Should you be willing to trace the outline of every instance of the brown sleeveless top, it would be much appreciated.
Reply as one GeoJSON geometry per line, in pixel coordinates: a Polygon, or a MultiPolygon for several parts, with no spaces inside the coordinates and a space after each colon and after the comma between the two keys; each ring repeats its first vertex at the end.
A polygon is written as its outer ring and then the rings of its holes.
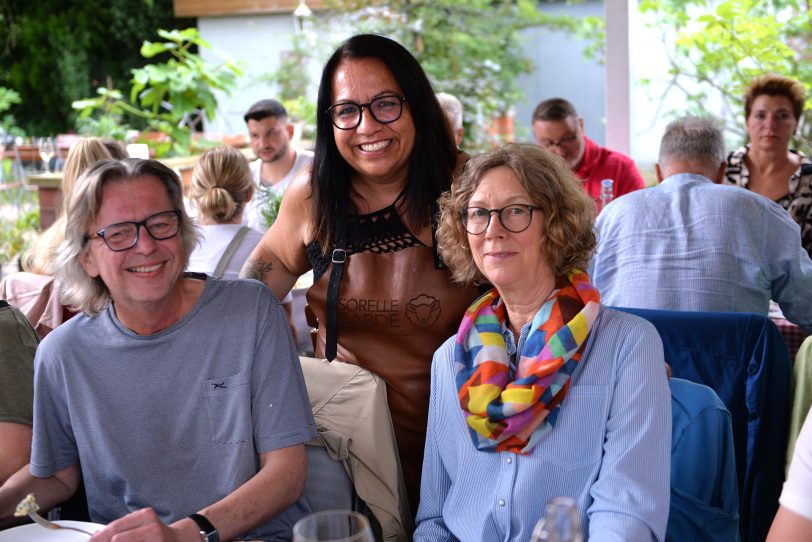
{"type": "MultiPolygon", "coordinates": [[[[478,295],[474,286],[464,287],[452,282],[450,273],[436,256],[434,249],[425,245],[405,227],[394,207],[390,206],[373,214],[349,216],[347,226],[347,256],[338,298],[338,330],[337,359],[364,367],[383,378],[387,385],[388,401],[395,431],[401,463],[413,514],[417,509],[429,401],[430,370],[433,353],[447,338],[456,333],[464,312],[478,295]]],[[[327,287],[331,268],[330,255],[322,257],[319,245],[310,243],[308,252],[314,271],[314,283],[307,293],[307,302],[321,323],[326,321],[327,287]]],[[[326,333],[324,325],[319,325],[316,356],[324,357],[326,333]]]]}

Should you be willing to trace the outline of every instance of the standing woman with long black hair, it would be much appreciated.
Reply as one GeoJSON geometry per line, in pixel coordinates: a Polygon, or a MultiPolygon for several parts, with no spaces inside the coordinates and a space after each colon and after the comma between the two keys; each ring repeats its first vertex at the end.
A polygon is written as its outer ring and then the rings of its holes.
{"type": "Polygon", "coordinates": [[[434,236],[440,194],[449,189],[459,157],[442,109],[426,76],[416,59],[399,43],[378,35],[357,35],[343,42],[324,66],[319,90],[315,155],[311,176],[295,180],[284,197],[278,217],[244,267],[242,275],[263,280],[282,299],[302,273],[314,269],[314,284],[307,293],[307,301],[319,320],[317,356],[358,364],[386,380],[388,397],[404,476],[413,512],[417,507],[428,408],[430,367],[433,351],[454,332],[465,309],[477,295],[474,286],[455,284],[437,252],[434,236]]]}

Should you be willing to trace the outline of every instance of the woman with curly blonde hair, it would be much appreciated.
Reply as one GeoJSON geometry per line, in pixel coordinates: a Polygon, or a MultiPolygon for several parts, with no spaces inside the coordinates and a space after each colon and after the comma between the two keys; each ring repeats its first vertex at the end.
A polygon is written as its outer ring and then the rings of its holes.
{"type": "Polygon", "coordinates": [[[90,137],[77,139],[68,152],[62,174],[61,188],[62,196],[62,208],[56,221],[38,237],[31,247],[22,257],[21,264],[24,271],[44,275],[52,276],[54,272],[54,262],[56,250],[65,237],[65,217],[67,213],[70,196],[75,182],[87,168],[99,161],[113,158],[101,138],[90,137]]]}
{"type": "Polygon", "coordinates": [[[414,540],[529,540],[548,499],[565,496],[576,502],[586,540],[663,540],[668,516],[671,420],[670,399],[660,338],[653,326],[640,318],[603,307],[584,269],[595,246],[592,201],[560,158],[533,145],[507,145],[471,159],[445,199],[437,235],[441,253],[457,280],[478,280],[494,286],[468,308],[456,333],[435,352],[420,503],[414,540]]]}
{"type": "Polygon", "coordinates": [[[64,301],[59,291],[60,287],[55,265],[57,250],[66,238],[66,218],[69,208],[70,195],[82,173],[95,163],[104,160],[108,160],[112,157],[100,138],[80,138],[72,145],[65,162],[62,178],[62,208],[55,222],[45,231],[40,234],[29,249],[23,255],[20,261],[23,272],[10,274],[0,281],[0,298],[4,299],[21,310],[32,324],[40,338],[44,338],[52,330],[74,314],[64,301]]]}

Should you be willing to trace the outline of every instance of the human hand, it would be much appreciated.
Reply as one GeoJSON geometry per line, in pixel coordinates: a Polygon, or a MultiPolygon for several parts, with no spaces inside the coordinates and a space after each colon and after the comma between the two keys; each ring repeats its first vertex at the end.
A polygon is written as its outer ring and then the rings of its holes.
{"type": "Polygon", "coordinates": [[[162,522],[153,509],[145,508],[129,514],[112,522],[104,529],[91,536],[90,542],[136,542],[140,541],[153,542],[182,542],[187,540],[198,542],[200,538],[199,531],[196,526],[191,520],[176,523],[171,527],[162,522]]]}

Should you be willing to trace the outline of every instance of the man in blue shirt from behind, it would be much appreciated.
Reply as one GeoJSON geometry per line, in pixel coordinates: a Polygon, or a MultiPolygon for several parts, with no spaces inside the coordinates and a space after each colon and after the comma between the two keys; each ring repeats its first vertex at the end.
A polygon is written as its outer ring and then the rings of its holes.
{"type": "Polygon", "coordinates": [[[653,188],[634,192],[611,203],[596,220],[598,246],[590,264],[589,274],[606,305],[666,310],[725,312],[747,312],[767,315],[770,299],[778,303],[787,319],[808,330],[812,330],[812,262],[801,244],[799,227],[782,207],[762,196],[736,187],[720,185],[725,171],[725,151],[722,133],[713,120],[686,116],[669,124],[662,139],[656,171],[659,185],[653,188]]]}

